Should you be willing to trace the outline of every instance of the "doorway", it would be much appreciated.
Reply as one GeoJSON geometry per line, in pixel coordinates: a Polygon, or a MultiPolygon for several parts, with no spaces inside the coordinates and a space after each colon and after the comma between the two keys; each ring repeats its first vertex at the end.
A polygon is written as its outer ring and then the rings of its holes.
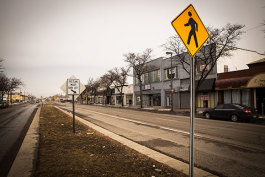
{"type": "Polygon", "coordinates": [[[256,88],[256,97],[257,109],[259,114],[263,114],[264,116],[265,112],[265,88],[256,88]]]}

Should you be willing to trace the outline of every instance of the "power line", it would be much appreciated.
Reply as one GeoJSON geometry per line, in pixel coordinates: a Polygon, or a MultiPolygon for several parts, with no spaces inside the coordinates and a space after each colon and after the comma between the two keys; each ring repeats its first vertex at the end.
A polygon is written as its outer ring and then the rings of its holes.
{"type": "Polygon", "coordinates": [[[260,24],[260,25],[250,28],[244,31],[248,31],[256,29],[260,27],[265,26],[265,24],[260,24]]]}

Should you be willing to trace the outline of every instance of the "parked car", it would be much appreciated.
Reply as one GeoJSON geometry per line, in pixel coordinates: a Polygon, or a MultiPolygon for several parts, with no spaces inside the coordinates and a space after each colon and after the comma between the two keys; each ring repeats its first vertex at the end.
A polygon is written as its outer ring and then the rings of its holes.
{"type": "Polygon", "coordinates": [[[7,101],[1,100],[0,101],[0,108],[7,108],[9,106],[7,101]]]}
{"type": "Polygon", "coordinates": [[[212,118],[221,119],[225,119],[230,120],[234,122],[241,120],[247,120],[247,121],[254,118],[257,118],[258,114],[257,115],[257,110],[248,106],[237,104],[221,104],[212,109],[208,109],[203,112],[203,116],[208,119],[212,118]]]}

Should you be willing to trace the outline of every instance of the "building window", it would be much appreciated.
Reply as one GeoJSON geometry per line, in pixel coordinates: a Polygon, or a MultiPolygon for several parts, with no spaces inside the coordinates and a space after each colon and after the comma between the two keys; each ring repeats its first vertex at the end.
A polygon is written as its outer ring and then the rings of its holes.
{"type": "Polygon", "coordinates": [[[235,104],[240,104],[241,102],[241,97],[240,90],[232,90],[232,103],[235,104]]]}
{"type": "Polygon", "coordinates": [[[171,70],[171,68],[166,69],[164,70],[164,74],[165,78],[163,79],[167,80],[170,80],[172,76],[173,79],[176,79],[178,77],[177,72],[177,67],[173,67],[172,69],[172,73],[171,70]]]}
{"type": "Polygon", "coordinates": [[[151,84],[153,82],[159,82],[160,80],[160,70],[154,70],[156,71],[151,71],[150,74],[150,80],[151,84]]]}
{"type": "Polygon", "coordinates": [[[144,75],[144,79],[143,83],[146,84],[150,83],[149,82],[149,73],[145,73],[144,75]]]}
{"type": "Polygon", "coordinates": [[[250,106],[250,98],[249,100],[250,96],[250,90],[248,89],[243,89],[242,92],[242,99],[241,97],[242,103],[243,105],[250,106]]]}
{"type": "MultiPolygon", "coordinates": [[[[160,80],[160,70],[157,70],[153,71],[146,73],[142,75],[141,74],[142,84],[149,84],[155,82],[159,82],[160,80]]],[[[139,81],[135,76],[135,85],[139,85],[139,81]]]]}
{"type": "Polygon", "coordinates": [[[231,104],[231,90],[225,90],[224,93],[224,104],[231,104]]]}

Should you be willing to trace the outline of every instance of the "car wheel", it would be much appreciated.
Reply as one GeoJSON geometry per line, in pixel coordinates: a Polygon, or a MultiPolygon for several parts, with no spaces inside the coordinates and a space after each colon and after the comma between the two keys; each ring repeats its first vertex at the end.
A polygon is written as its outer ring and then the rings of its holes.
{"type": "Polygon", "coordinates": [[[205,113],[205,117],[206,119],[210,119],[211,117],[210,113],[206,112],[208,113],[205,113]]]}
{"type": "Polygon", "coordinates": [[[237,122],[238,120],[238,116],[234,114],[231,116],[231,120],[234,122],[237,122]]]}

